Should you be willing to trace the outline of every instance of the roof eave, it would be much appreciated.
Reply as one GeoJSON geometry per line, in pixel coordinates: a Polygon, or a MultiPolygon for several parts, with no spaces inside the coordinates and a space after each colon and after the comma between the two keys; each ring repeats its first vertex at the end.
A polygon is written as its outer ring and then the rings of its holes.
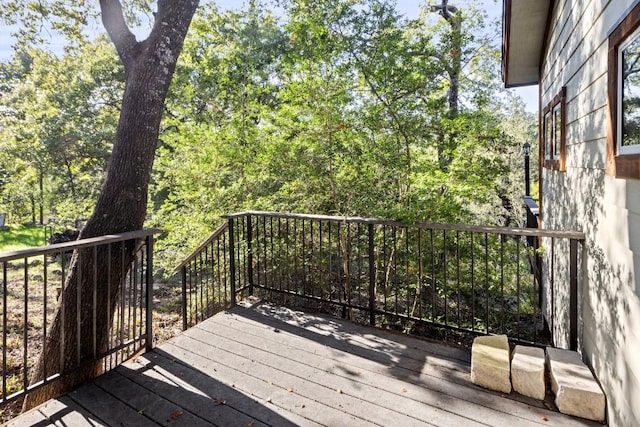
{"type": "Polygon", "coordinates": [[[502,73],[505,87],[515,87],[539,84],[541,63],[552,1],[548,0],[533,1],[529,0],[503,0],[503,56],[502,73]]]}

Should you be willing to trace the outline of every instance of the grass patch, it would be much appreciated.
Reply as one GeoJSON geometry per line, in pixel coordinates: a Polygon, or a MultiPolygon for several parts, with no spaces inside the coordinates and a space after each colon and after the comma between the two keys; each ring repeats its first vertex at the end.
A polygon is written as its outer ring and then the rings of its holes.
{"type": "Polygon", "coordinates": [[[44,227],[20,225],[11,225],[8,230],[0,231],[0,252],[7,252],[34,247],[43,246],[45,243],[45,231],[44,227]]]}

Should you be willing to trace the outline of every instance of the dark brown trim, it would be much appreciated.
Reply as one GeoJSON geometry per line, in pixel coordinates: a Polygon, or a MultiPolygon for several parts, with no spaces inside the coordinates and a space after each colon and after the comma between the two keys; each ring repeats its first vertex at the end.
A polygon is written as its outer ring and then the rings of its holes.
{"type": "Polygon", "coordinates": [[[607,123],[607,157],[606,174],[624,178],[629,178],[640,179],[640,154],[618,155],[617,150],[617,136],[618,116],[617,112],[618,94],[618,48],[625,40],[629,36],[640,26],[640,3],[634,7],[609,36],[608,57],[608,100],[607,123]]]}
{"type": "Polygon", "coordinates": [[[506,87],[510,87],[507,86],[508,78],[508,72],[509,52],[511,28],[511,12],[512,0],[503,0],[503,27],[502,54],[503,58],[502,63],[502,77],[506,87]]]}
{"type": "Polygon", "coordinates": [[[538,179],[539,192],[538,196],[539,212],[539,228],[543,228],[544,217],[543,202],[543,161],[544,157],[542,143],[543,145],[542,138],[543,140],[542,132],[543,126],[542,103],[542,85],[539,85],[538,103],[539,117],[539,140],[538,173],[539,181],[538,179]]]}
{"type": "MultiPolygon", "coordinates": [[[[541,111],[540,120],[541,132],[540,130],[541,160],[545,168],[565,172],[566,168],[566,85],[541,111]],[[555,119],[553,111],[560,104],[560,119],[561,123],[560,134],[560,151],[558,159],[554,159],[553,155],[547,158],[546,147],[546,130],[544,120],[547,113],[551,113],[552,120],[551,123],[555,131],[555,119]]],[[[553,148],[555,148],[555,139],[553,148]]]]}
{"type": "Polygon", "coordinates": [[[539,62],[540,66],[539,73],[539,81],[542,81],[542,69],[545,62],[544,60],[548,51],[550,34],[551,32],[552,19],[555,6],[557,0],[550,0],[547,14],[547,18],[544,35],[543,44],[541,48],[539,62]]]}

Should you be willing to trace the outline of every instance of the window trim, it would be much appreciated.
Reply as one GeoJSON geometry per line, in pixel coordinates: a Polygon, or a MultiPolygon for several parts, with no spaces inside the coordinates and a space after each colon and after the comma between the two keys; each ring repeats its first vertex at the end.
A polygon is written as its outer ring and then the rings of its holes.
{"type": "Polygon", "coordinates": [[[542,110],[541,115],[542,131],[540,131],[542,152],[540,157],[544,168],[565,172],[566,166],[566,85],[560,91],[542,110]],[[557,135],[557,114],[558,110],[560,124],[559,135],[557,135]],[[548,135],[550,129],[552,132],[548,135]]]}
{"type": "MultiPolygon", "coordinates": [[[[617,64],[616,77],[617,99],[622,101],[623,97],[623,84],[618,84],[622,79],[622,53],[632,42],[637,40],[640,41],[640,27],[638,27],[620,43],[617,49],[617,64]]],[[[616,119],[617,130],[616,139],[616,152],[619,155],[627,155],[640,154],[640,144],[625,147],[621,145],[622,137],[622,126],[618,126],[618,124],[622,123],[622,102],[617,102],[616,119]]]]}
{"type": "Polygon", "coordinates": [[[617,143],[621,138],[621,131],[619,124],[621,103],[617,101],[621,98],[621,87],[617,84],[620,80],[619,52],[631,38],[640,27],[640,3],[638,3],[609,35],[608,43],[608,110],[607,121],[608,125],[607,134],[607,161],[606,174],[623,178],[640,179],[640,150],[620,150],[617,143]]]}

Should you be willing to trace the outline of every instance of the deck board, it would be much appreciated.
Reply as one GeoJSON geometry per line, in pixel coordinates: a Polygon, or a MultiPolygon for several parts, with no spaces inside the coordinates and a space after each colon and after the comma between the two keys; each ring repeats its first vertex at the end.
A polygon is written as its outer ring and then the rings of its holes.
{"type": "Polygon", "coordinates": [[[139,356],[66,396],[51,401],[12,421],[9,425],[140,426],[148,425],[229,426],[444,426],[594,426],[598,424],[560,414],[547,408],[543,403],[514,394],[506,396],[474,386],[469,379],[470,356],[468,351],[356,324],[343,320],[305,313],[266,304],[238,306],[197,325],[147,354],[139,356]]]}

